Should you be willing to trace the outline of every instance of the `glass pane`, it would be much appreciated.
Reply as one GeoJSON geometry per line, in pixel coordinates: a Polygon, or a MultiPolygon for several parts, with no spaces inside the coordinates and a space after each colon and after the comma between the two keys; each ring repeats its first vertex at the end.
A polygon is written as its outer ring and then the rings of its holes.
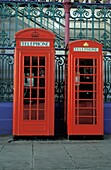
{"type": "Polygon", "coordinates": [[[37,109],[37,100],[31,100],[31,109],[37,109]]]}
{"type": "Polygon", "coordinates": [[[37,111],[35,110],[31,110],[31,120],[37,120],[37,111]]]}
{"type": "Polygon", "coordinates": [[[82,117],[80,118],[79,119],[79,124],[93,124],[93,119],[95,118],[82,117]]]}
{"type": "Polygon", "coordinates": [[[79,65],[82,66],[93,66],[93,59],[79,59],[79,65]]]}
{"type": "Polygon", "coordinates": [[[79,95],[79,99],[93,99],[93,92],[80,92],[79,95]]]}
{"type": "Polygon", "coordinates": [[[30,67],[24,67],[24,76],[30,76],[30,67]]]}
{"type": "Polygon", "coordinates": [[[76,99],[75,103],[76,107],[93,107],[93,103],[94,101],[93,100],[91,101],[84,100],[78,101],[76,99]]]}
{"type": "Polygon", "coordinates": [[[96,110],[90,109],[75,109],[76,115],[79,116],[93,116],[94,113],[94,111],[96,116],[96,110]]]}
{"type": "Polygon", "coordinates": [[[39,109],[44,109],[45,107],[45,100],[39,100],[39,109]]]}
{"type": "Polygon", "coordinates": [[[32,66],[38,66],[38,57],[34,56],[32,58],[32,66]]]}
{"type": "Polygon", "coordinates": [[[38,85],[38,78],[34,78],[34,86],[32,87],[37,87],[38,85]]]}
{"type": "MultiPolygon", "coordinates": [[[[34,78],[31,78],[30,81],[30,86],[34,87],[34,78]]],[[[32,76],[33,76],[33,75],[32,74],[32,76]]]]}
{"type": "Polygon", "coordinates": [[[93,90],[93,86],[95,86],[96,89],[96,85],[94,84],[82,84],[82,82],[79,86],[79,90],[93,90]]]}
{"type": "Polygon", "coordinates": [[[82,76],[81,74],[80,78],[80,82],[93,82],[93,76],[86,76],[88,75],[82,76]]]}
{"type": "Polygon", "coordinates": [[[26,88],[24,88],[24,98],[30,98],[30,89],[26,88]]]}
{"type": "Polygon", "coordinates": [[[27,69],[25,66],[24,71],[24,86],[30,86],[30,68],[28,67],[27,69]]]}
{"type": "Polygon", "coordinates": [[[23,117],[24,120],[29,120],[29,110],[24,110],[23,117]]]}
{"type": "Polygon", "coordinates": [[[39,87],[45,87],[45,78],[40,78],[39,81],[39,87]]]}
{"type": "Polygon", "coordinates": [[[45,89],[39,89],[39,98],[45,98],[45,89]]]}
{"type": "Polygon", "coordinates": [[[33,76],[38,76],[38,68],[36,67],[32,67],[32,70],[33,76]]]}
{"type": "Polygon", "coordinates": [[[37,98],[37,89],[31,89],[31,98],[37,98]]]}
{"type": "Polygon", "coordinates": [[[39,110],[38,116],[38,120],[44,120],[44,110],[39,110]]]}
{"type": "Polygon", "coordinates": [[[25,56],[24,59],[24,66],[30,66],[30,56],[25,56]]]}
{"type": "Polygon", "coordinates": [[[30,87],[28,86],[34,86],[34,74],[33,72],[30,76],[30,68],[24,68],[24,86],[30,87]]]}
{"type": "Polygon", "coordinates": [[[93,74],[93,68],[91,67],[80,67],[79,70],[80,74],[87,74],[88,75],[93,74]]]}
{"type": "Polygon", "coordinates": [[[41,66],[45,66],[45,57],[40,57],[39,64],[41,66]]]}
{"type": "Polygon", "coordinates": [[[44,75],[45,77],[45,68],[40,67],[39,70],[39,76],[43,77],[44,75]]]}
{"type": "Polygon", "coordinates": [[[29,109],[30,105],[28,104],[30,104],[30,100],[25,99],[24,102],[24,109],[29,109]]]}
{"type": "Polygon", "coordinates": [[[29,87],[30,85],[30,80],[32,79],[28,78],[25,78],[24,81],[24,86],[25,86],[29,87]]]}

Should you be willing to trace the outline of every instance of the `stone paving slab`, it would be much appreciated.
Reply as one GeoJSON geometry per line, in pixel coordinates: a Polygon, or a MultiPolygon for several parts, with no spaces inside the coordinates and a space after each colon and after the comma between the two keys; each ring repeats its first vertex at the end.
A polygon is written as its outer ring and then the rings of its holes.
{"type": "Polygon", "coordinates": [[[43,168],[52,170],[55,169],[68,169],[73,168],[73,170],[76,166],[72,160],[71,160],[69,156],[66,152],[61,144],[61,142],[50,142],[46,143],[34,142],[34,168],[38,167],[38,169],[45,169],[43,168]],[[38,166],[39,164],[39,168],[38,166]]]}
{"type": "Polygon", "coordinates": [[[103,140],[70,140],[72,141],[66,140],[27,140],[9,141],[10,137],[0,137],[0,170],[79,170],[77,169],[84,170],[94,170],[98,169],[103,170],[110,170],[111,168],[111,136],[109,136],[103,140]]]}

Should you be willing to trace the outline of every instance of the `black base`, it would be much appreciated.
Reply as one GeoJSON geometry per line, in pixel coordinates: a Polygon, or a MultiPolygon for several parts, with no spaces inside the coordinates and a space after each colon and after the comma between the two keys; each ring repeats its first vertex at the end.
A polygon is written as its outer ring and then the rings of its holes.
{"type": "Polygon", "coordinates": [[[104,139],[104,135],[68,135],[70,136],[64,135],[57,135],[53,136],[13,136],[13,140],[12,138],[13,141],[18,140],[45,140],[43,141],[52,140],[68,140],[66,139],[71,140],[103,140],[104,139]]]}
{"type": "Polygon", "coordinates": [[[104,139],[104,135],[71,135],[67,137],[69,138],[67,139],[72,140],[103,140],[104,139]]]}

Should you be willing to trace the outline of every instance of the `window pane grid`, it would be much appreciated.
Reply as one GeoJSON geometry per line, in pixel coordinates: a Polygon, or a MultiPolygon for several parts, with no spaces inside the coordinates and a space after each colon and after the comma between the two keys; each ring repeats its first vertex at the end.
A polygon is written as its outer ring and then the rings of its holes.
{"type": "Polygon", "coordinates": [[[24,56],[24,103],[23,108],[24,112],[23,116],[23,120],[45,120],[45,68],[45,57],[41,56],[24,56]]]}
{"type": "Polygon", "coordinates": [[[96,96],[97,90],[97,86],[96,88],[97,80],[97,63],[96,59],[81,59],[79,58],[75,60],[76,62],[75,72],[76,77],[75,92],[75,112],[74,110],[75,118],[75,124],[96,124],[97,122],[96,108],[97,94],[96,96]]]}

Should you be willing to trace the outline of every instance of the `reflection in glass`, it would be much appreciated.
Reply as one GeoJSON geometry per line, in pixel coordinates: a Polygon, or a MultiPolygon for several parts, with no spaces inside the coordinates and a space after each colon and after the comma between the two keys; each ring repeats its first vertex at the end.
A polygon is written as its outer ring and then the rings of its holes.
{"type": "Polygon", "coordinates": [[[41,67],[39,69],[39,76],[44,77],[45,75],[45,68],[41,67]]]}
{"type": "Polygon", "coordinates": [[[26,88],[24,88],[24,98],[30,98],[30,89],[26,88]]]}
{"type": "Polygon", "coordinates": [[[80,82],[93,82],[93,76],[83,75],[85,76],[81,75],[80,76],[80,82]]]}

